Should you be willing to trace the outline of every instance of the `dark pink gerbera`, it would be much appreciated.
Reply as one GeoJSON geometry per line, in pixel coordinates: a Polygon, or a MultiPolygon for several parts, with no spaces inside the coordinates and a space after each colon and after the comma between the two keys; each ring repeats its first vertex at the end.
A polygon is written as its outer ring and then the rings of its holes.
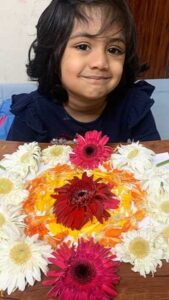
{"type": "Polygon", "coordinates": [[[82,178],[75,177],[71,180],[65,185],[60,188],[55,189],[56,194],[51,195],[53,198],[57,199],[54,205],[54,213],[57,219],[57,222],[62,224],[72,229],[79,229],[95,216],[100,223],[103,223],[103,221],[108,219],[110,216],[106,209],[115,209],[119,206],[119,202],[111,191],[110,186],[107,184],[98,181],[102,179],[93,180],[93,176],[88,177],[86,173],[83,173],[82,178]]]}
{"type": "Polygon", "coordinates": [[[117,267],[120,264],[112,260],[116,257],[110,254],[110,249],[107,249],[90,239],[89,241],[85,241],[81,238],[76,249],[74,247],[70,248],[64,243],[53,253],[53,257],[48,260],[55,265],[56,269],[49,271],[46,276],[53,277],[44,281],[42,285],[48,286],[48,285],[53,287],[49,292],[49,297],[57,297],[58,300],[95,300],[93,299],[102,300],[113,299],[117,294],[115,287],[119,282],[119,277],[117,274],[117,267]]]}
{"type": "Polygon", "coordinates": [[[112,152],[112,148],[109,146],[105,146],[109,139],[106,135],[102,136],[102,132],[99,132],[95,130],[91,131],[88,131],[83,138],[81,135],[77,135],[76,144],[78,144],[74,147],[72,155],[70,153],[70,158],[71,162],[75,164],[84,168],[95,169],[93,168],[98,167],[99,163],[100,163],[109,159],[112,152]]]}

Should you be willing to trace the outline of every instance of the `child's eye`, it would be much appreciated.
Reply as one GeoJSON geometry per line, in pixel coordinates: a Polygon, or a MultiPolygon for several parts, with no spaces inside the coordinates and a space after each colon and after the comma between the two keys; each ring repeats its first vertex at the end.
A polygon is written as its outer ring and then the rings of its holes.
{"type": "Polygon", "coordinates": [[[82,51],[86,51],[90,49],[88,45],[86,44],[78,44],[80,45],[76,45],[76,48],[82,51]]]}
{"type": "Polygon", "coordinates": [[[118,55],[116,56],[124,54],[124,50],[121,49],[116,47],[110,47],[109,49],[108,47],[108,52],[112,55],[118,55]]]}

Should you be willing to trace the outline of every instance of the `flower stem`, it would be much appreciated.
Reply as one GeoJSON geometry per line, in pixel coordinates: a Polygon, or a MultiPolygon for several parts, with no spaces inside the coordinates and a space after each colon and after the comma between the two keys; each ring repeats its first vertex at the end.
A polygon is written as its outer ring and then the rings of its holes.
{"type": "Polygon", "coordinates": [[[0,164],[0,169],[5,170],[7,169],[1,165],[0,164]]]}
{"type": "Polygon", "coordinates": [[[164,161],[163,161],[157,164],[156,166],[159,167],[165,165],[169,163],[169,159],[164,161]]]}

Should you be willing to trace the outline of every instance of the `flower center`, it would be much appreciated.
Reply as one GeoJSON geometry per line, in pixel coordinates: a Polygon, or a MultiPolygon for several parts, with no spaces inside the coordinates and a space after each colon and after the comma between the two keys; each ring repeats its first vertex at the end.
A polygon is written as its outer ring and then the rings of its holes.
{"type": "Polygon", "coordinates": [[[162,201],[161,208],[162,212],[167,213],[165,214],[169,214],[169,201],[164,201],[163,203],[162,201]]]}
{"type": "Polygon", "coordinates": [[[145,240],[142,238],[137,237],[139,238],[134,238],[129,244],[129,250],[135,257],[141,259],[139,258],[143,258],[147,256],[148,256],[149,252],[149,243],[145,240]]]}
{"type": "Polygon", "coordinates": [[[9,179],[5,178],[0,178],[0,194],[6,194],[10,193],[13,188],[13,184],[9,179]]]}
{"type": "Polygon", "coordinates": [[[63,151],[62,147],[58,147],[60,146],[56,147],[55,146],[52,150],[51,148],[51,155],[55,157],[60,156],[63,152],[63,151]]]}
{"type": "Polygon", "coordinates": [[[96,271],[93,267],[90,262],[86,261],[88,262],[79,262],[73,266],[72,265],[72,270],[71,272],[75,280],[82,284],[86,284],[92,281],[93,279],[96,275],[96,271]]]}
{"type": "Polygon", "coordinates": [[[127,156],[128,159],[132,159],[136,157],[137,156],[139,151],[137,150],[139,149],[134,149],[130,151],[127,156]]]}
{"type": "Polygon", "coordinates": [[[75,204],[80,207],[83,207],[89,204],[91,198],[92,198],[93,193],[94,192],[86,189],[82,189],[78,191],[76,191],[73,195],[73,196],[71,200],[71,204],[75,204]]]}
{"type": "Polygon", "coordinates": [[[164,239],[168,242],[169,238],[169,227],[168,227],[164,228],[164,230],[162,231],[162,235],[164,239]]]}
{"type": "Polygon", "coordinates": [[[1,213],[0,214],[0,229],[6,222],[4,215],[1,213]]]}
{"type": "Polygon", "coordinates": [[[21,242],[16,245],[14,246],[13,247],[10,251],[10,256],[12,260],[13,260],[15,264],[20,265],[25,264],[31,257],[31,253],[30,248],[25,242],[21,242]]]}
{"type": "Polygon", "coordinates": [[[83,150],[84,154],[88,157],[94,157],[96,155],[97,151],[97,146],[95,145],[91,145],[93,144],[85,146],[83,150]]]}

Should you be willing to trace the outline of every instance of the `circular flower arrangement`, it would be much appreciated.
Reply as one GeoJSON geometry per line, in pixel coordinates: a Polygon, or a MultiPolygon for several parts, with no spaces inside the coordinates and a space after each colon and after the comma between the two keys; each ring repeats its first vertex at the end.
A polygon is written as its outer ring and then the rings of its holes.
{"type": "Polygon", "coordinates": [[[153,161],[155,154],[138,143],[118,147],[114,150],[107,144],[109,138],[94,130],[86,133],[84,137],[78,135],[74,147],[63,145],[52,145],[42,151],[36,142],[20,146],[15,153],[5,155],[0,162],[0,239],[1,243],[0,256],[0,289],[10,294],[16,289],[24,290],[27,284],[33,285],[36,280],[41,281],[41,272],[49,277],[43,284],[53,286],[48,296],[73,300],[108,299],[116,297],[115,287],[119,281],[117,273],[117,260],[131,263],[133,271],[138,272],[143,276],[156,271],[157,267],[162,265],[162,259],[169,260],[168,252],[169,244],[168,231],[169,215],[169,171],[163,167],[156,167],[153,161]],[[52,270],[48,271],[48,263],[52,263],[52,270]],[[155,187],[151,187],[151,181],[155,187]]]}

